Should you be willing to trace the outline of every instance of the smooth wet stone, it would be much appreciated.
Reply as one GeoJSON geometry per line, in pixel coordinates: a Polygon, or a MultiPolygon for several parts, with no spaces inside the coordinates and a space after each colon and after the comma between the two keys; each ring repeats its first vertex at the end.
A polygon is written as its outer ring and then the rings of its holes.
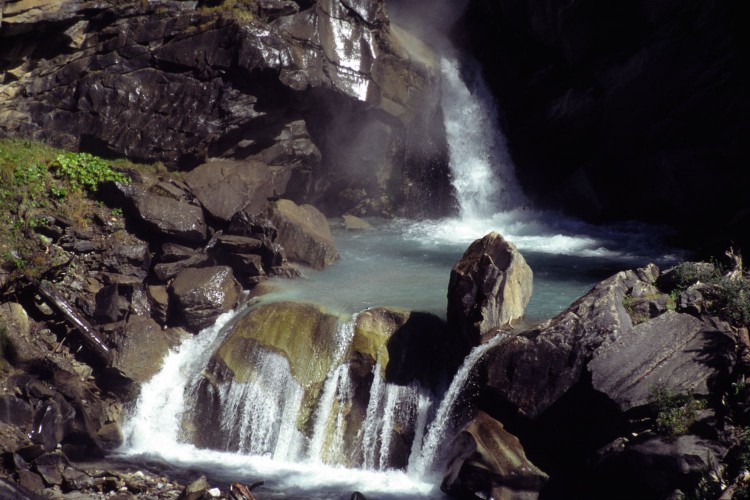
{"type": "Polygon", "coordinates": [[[175,314],[183,321],[188,329],[197,332],[213,323],[218,316],[234,307],[239,297],[239,287],[234,278],[231,268],[226,266],[216,266],[204,268],[190,268],[180,271],[171,284],[169,289],[175,314]]]}

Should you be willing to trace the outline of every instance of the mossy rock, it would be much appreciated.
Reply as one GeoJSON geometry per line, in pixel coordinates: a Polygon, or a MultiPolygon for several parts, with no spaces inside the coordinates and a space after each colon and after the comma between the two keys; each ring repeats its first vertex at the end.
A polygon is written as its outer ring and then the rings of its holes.
{"type": "Polygon", "coordinates": [[[241,383],[251,381],[255,377],[252,353],[265,348],[278,353],[287,358],[292,375],[304,390],[304,397],[298,418],[298,428],[305,433],[309,432],[310,417],[316,408],[322,386],[335,360],[336,352],[335,334],[339,318],[315,304],[289,302],[279,302],[258,306],[235,324],[232,331],[214,355],[212,364],[221,363],[232,372],[234,381],[241,383]]]}
{"type": "Polygon", "coordinates": [[[374,363],[379,361],[384,376],[390,357],[387,347],[388,341],[394,333],[406,323],[411,315],[411,310],[379,307],[366,310],[357,316],[355,324],[355,330],[350,353],[356,352],[371,357],[374,363]]]}
{"type": "Polygon", "coordinates": [[[292,375],[304,387],[324,381],[333,362],[337,350],[334,340],[338,317],[325,311],[322,307],[312,304],[288,302],[278,302],[259,306],[254,309],[236,323],[233,330],[216,353],[233,373],[235,381],[244,382],[250,379],[253,367],[246,365],[247,348],[257,344],[282,354],[289,362],[292,375]],[[249,343],[244,340],[256,341],[249,343]]]}

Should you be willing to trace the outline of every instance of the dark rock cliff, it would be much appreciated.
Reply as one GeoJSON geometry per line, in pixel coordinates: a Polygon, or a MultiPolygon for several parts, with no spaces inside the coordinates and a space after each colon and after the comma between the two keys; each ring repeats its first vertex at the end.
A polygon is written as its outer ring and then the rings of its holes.
{"type": "Polygon", "coordinates": [[[746,61],[750,55],[750,42],[745,27],[750,14],[745,2],[669,1],[564,2],[552,0],[472,0],[465,16],[466,43],[482,63],[502,109],[505,128],[521,182],[538,204],[564,209],[594,221],[637,219],[676,226],[687,244],[705,248],[725,247],[730,242],[750,244],[746,229],[750,226],[750,206],[748,202],[750,148],[744,138],[750,129],[750,88],[746,61]]]}
{"type": "Polygon", "coordinates": [[[57,146],[146,161],[158,161],[187,170],[210,157],[249,158],[292,169],[287,195],[299,202],[313,202],[329,213],[390,214],[400,212],[412,215],[449,209],[444,131],[437,100],[432,97],[437,79],[432,56],[416,41],[396,28],[392,30],[382,1],[326,0],[307,2],[136,2],[10,0],[5,3],[0,29],[0,135],[40,139],[57,146]]]}

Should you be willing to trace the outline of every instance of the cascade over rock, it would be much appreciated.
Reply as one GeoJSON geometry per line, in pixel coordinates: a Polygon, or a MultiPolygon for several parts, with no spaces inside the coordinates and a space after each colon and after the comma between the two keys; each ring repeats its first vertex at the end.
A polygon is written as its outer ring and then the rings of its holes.
{"type": "Polygon", "coordinates": [[[480,411],[460,432],[453,443],[447,468],[441,487],[447,493],[462,498],[481,494],[483,497],[494,498],[535,499],[549,477],[528,460],[518,438],[507,431],[502,424],[485,413],[480,411]]]}
{"type": "Polygon", "coordinates": [[[500,234],[493,232],[483,238],[473,242],[452,269],[448,291],[448,322],[454,328],[460,330],[469,345],[477,345],[481,337],[495,329],[508,326],[514,321],[523,317],[525,308],[531,297],[533,282],[533,274],[525,260],[512,243],[506,241],[500,234]]]}
{"type": "Polygon", "coordinates": [[[259,160],[282,168],[293,180],[288,195],[303,204],[325,201],[327,211],[379,214],[432,209],[447,210],[449,200],[444,132],[438,104],[432,95],[439,76],[422,47],[391,31],[383,0],[368,2],[321,0],[314,2],[285,2],[281,10],[263,3],[231,4],[210,8],[198,2],[169,1],[163,2],[36,2],[28,0],[5,2],[0,35],[0,135],[34,138],[73,150],[81,149],[104,155],[125,155],[135,160],[159,161],[188,170],[212,157],[259,160]],[[426,196],[442,182],[441,200],[426,196]]]}

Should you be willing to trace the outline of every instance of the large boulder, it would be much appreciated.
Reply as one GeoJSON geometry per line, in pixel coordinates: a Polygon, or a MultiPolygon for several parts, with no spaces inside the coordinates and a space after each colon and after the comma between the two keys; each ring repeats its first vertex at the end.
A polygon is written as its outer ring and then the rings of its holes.
{"type": "Polygon", "coordinates": [[[289,170],[281,167],[270,167],[263,162],[251,160],[240,161],[224,159],[214,159],[190,171],[185,177],[186,182],[202,205],[211,216],[222,222],[228,222],[237,211],[245,210],[247,213],[256,214],[264,212],[269,198],[274,195],[284,193],[290,176],[289,170]]]}
{"type": "Polygon", "coordinates": [[[138,384],[148,381],[160,368],[164,357],[174,342],[154,319],[138,316],[131,316],[122,329],[110,339],[114,344],[115,354],[112,367],[118,371],[120,375],[138,384]]]}
{"type": "Polygon", "coordinates": [[[287,258],[292,261],[304,264],[317,269],[322,269],[336,261],[339,257],[328,223],[324,215],[314,207],[310,205],[299,206],[292,201],[282,199],[273,203],[269,212],[269,218],[278,229],[278,235],[277,242],[285,249],[287,258]]]}
{"type": "Polygon", "coordinates": [[[443,491],[459,498],[468,498],[479,496],[486,498],[536,499],[549,477],[528,459],[517,437],[508,432],[501,423],[480,411],[476,416],[456,437],[449,453],[449,462],[441,486],[443,491]]]}
{"type": "Polygon", "coordinates": [[[567,393],[579,380],[586,364],[594,353],[602,344],[613,342],[632,329],[632,321],[622,304],[623,298],[639,279],[634,271],[623,271],[595,286],[591,291],[555,318],[531,330],[510,338],[489,351],[486,369],[487,385],[497,396],[513,405],[531,418],[536,418],[567,393]]]}
{"type": "Polygon", "coordinates": [[[533,274],[525,260],[512,243],[506,241],[500,234],[493,232],[483,238],[473,242],[452,269],[448,290],[448,323],[461,332],[469,344],[476,345],[482,336],[500,327],[505,327],[523,317],[525,308],[531,297],[533,286],[533,274]]]}
{"type": "Polygon", "coordinates": [[[169,307],[189,329],[195,332],[211,325],[220,314],[231,309],[236,305],[239,295],[239,287],[234,278],[231,268],[224,266],[217,266],[204,268],[188,268],[179,272],[170,285],[169,290],[173,303],[169,307]]]}
{"type": "Polygon", "coordinates": [[[146,190],[138,185],[120,186],[120,190],[131,203],[136,217],[146,228],[159,237],[199,243],[205,241],[207,228],[201,207],[167,196],[163,196],[146,190]]]}
{"type": "Polygon", "coordinates": [[[707,398],[716,388],[716,384],[727,381],[735,363],[735,340],[729,326],[711,318],[701,320],[687,314],[668,311],[654,319],[634,326],[616,341],[603,346],[596,352],[588,367],[592,377],[593,388],[607,395],[623,411],[649,404],[654,398],[654,390],[664,388],[674,393],[684,393],[707,398]]]}

